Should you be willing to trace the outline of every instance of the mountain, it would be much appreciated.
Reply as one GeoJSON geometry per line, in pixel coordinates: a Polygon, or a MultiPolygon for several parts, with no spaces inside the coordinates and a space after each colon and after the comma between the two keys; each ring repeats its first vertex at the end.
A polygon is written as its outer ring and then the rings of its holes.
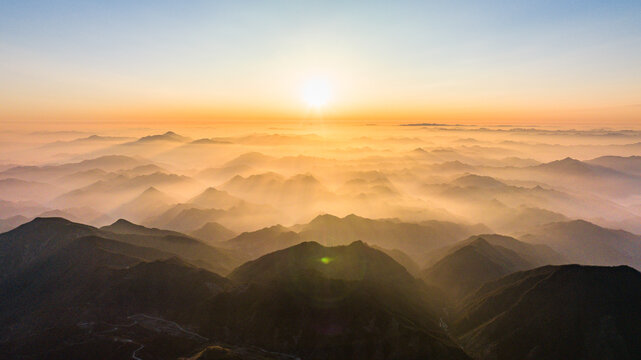
{"type": "Polygon", "coordinates": [[[243,265],[230,274],[230,280],[247,285],[242,290],[218,296],[212,304],[213,311],[208,315],[206,332],[224,333],[221,329],[229,329],[225,341],[250,343],[270,351],[292,354],[304,359],[350,359],[373,358],[402,359],[436,358],[468,359],[439,327],[435,311],[440,306],[433,293],[387,255],[360,242],[355,242],[347,246],[325,247],[317,243],[306,242],[262,257],[243,265]]]}
{"type": "Polygon", "coordinates": [[[25,223],[29,221],[30,219],[24,216],[20,215],[16,215],[5,219],[0,219],[0,233],[3,233],[15,228],[16,227],[25,223]]]}
{"type": "Polygon", "coordinates": [[[67,192],[55,198],[51,203],[55,206],[61,207],[78,206],[90,206],[96,203],[101,203],[107,209],[111,209],[121,205],[120,199],[124,197],[134,197],[150,187],[159,188],[165,191],[172,190],[189,191],[200,186],[192,179],[185,176],[157,172],[152,174],[136,176],[131,178],[124,175],[119,175],[115,177],[98,181],[90,185],[67,192]]]}
{"type": "Polygon", "coordinates": [[[0,173],[0,178],[14,177],[25,180],[41,181],[49,179],[54,179],[75,173],[86,171],[91,171],[96,169],[108,172],[131,168],[149,163],[149,161],[121,155],[107,155],[78,162],[55,165],[35,166],[19,166],[8,169],[0,173]]]}
{"type": "Polygon", "coordinates": [[[428,252],[434,249],[456,241],[464,239],[478,232],[485,232],[490,229],[480,226],[470,226],[438,221],[428,221],[420,223],[408,223],[387,219],[369,219],[357,216],[352,214],[342,218],[331,215],[320,215],[307,224],[298,226],[294,229],[299,232],[302,240],[307,241],[315,241],[328,245],[336,245],[347,244],[353,241],[361,240],[370,244],[389,249],[398,249],[409,255],[418,263],[423,263],[428,252]]]}
{"type": "Polygon", "coordinates": [[[491,244],[482,237],[477,237],[462,246],[458,246],[436,263],[422,271],[421,277],[427,284],[438,287],[448,295],[451,300],[458,301],[488,281],[497,279],[505,275],[521,270],[535,268],[535,264],[529,262],[516,252],[504,247],[491,244]]]}
{"type": "Polygon", "coordinates": [[[626,266],[608,267],[564,265],[560,266],[548,266],[510,275],[484,286],[461,306],[456,320],[451,323],[451,332],[456,335],[467,353],[478,359],[636,359],[641,352],[641,344],[638,340],[641,329],[641,273],[626,266]]]}
{"type": "Polygon", "coordinates": [[[216,189],[211,186],[204,191],[200,194],[193,198],[187,201],[187,203],[195,205],[199,207],[211,209],[213,208],[220,209],[228,209],[234,206],[240,205],[244,200],[238,198],[231,195],[225,191],[221,191],[216,189]]]}
{"type": "Polygon", "coordinates": [[[230,287],[230,282],[220,276],[190,265],[177,258],[163,256],[160,260],[147,259],[158,255],[155,250],[141,248],[97,237],[76,239],[13,278],[0,284],[0,325],[0,356],[8,358],[84,358],[99,351],[101,358],[121,358],[130,357],[144,347],[141,356],[155,358],[175,358],[198,349],[206,339],[185,329],[198,320],[198,315],[214,296],[230,287]]]}
{"type": "Polygon", "coordinates": [[[416,277],[420,274],[420,266],[408,255],[400,250],[396,249],[387,249],[372,245],[371,247],[384,253],[400,264],[412,275],[416,277]]]}
{"type": "Polygon", "coordinates": [[[306,205],[318,201],[329,201],[334,197],[315,177],[309,174],[299,174],[288,178],[276,173],[271,172],[243,177],[239,175],[235,176],[221,186],[225,190],[232,194],[256,203],[276,204],[296,206],[306,205]]]}
{"type": "Polygon", "coordinates": [[[570,157],[563,159],[527,168],[535,174],[542,177],[540,180],[550,183],[572,188],[578,182],[580,182],[583,190],[588,190],[598,194],[605,194],[616,197],[626,197],[641,185],[641,177],[625,173],[606,167],[579,161],[570,157]]]}
{"type": "Polygon", "coordinates": [[[191,141],[193,139],[179,135],[172,131],[165,132],[166,133],[158,135],[151,135],[142,137],[135,142],[141,143],[152,142],[178,142],[183,143],[191,141]]]}
{"type": "Polygon", "coordinates": [[[489,176],[482,176],[473,174],[469,174],[456,178],[451,184],[455,186],[467,187],[490,188],[501,188],[507,186],[506,184],[493,178],[489,176]]]}
{"type": "Polygon", "coordinates": [[[269,253],[295,245],[301,242],[300,236],[296,233],[280,225],[276,225],[251,232],[245,232],[235,237],[224,242],[219,246],[232,249],[239,253],[245,254],[251,260],[269,253]]]}
{"type": "Polygon", "coordinates": [[[10,231],[0,235],[0,280],[19,272],[24,268],[37,261],[65,247],[71,242],[79,238],[89,236],[96,236],[139,247],[154,249],[170,256],[178,256],[190,263],[220,274],[226,274],[241,263],[241,259],[230,250],[216,248],[181,233],[146,228],[121,220],[109,226],[100,229],[90,226],[76,223],[60,218],[37,218],[10,231]]]}
{"type": "Polygon", "coordinates": [[[189,233],[189,235],[201,240],[208,244],[213,245],[220,245],[220,241],[221,242],[225,241],[237,236],[237,233],[229,229],[218,223],[214,222],[208,222],[200,228],[196,230],[189,233]]]}
{"type": "Polygon", "coordinates": [[[112,224],[99,228],[101,230],[116,234],[146,235],[151,236],[183,236],[185,235],[178,232],[167,230],[163,230],[155,228],[149,228],[136,224],[124,219],[119,219],[112,224]]]}
{"type": "Polygon", "coordinates": [[[169,209],[176,201],[171,197],[152,186],[148,188],[136,197],[114,209],[111,213],[116,216],[133,220],[134,221],[141,221],[152,216],[157,215],[169,209]]]}
{"type": "Polygon", "coordinates": [[[33,201],[20,201],[14,202],[10,201],[0,200],[0,218],[5,218],[12,217],[17,215],[21,215],[27,217],[32,217],[50,209],[39,204],[33,201]]]}
{"type": "Polygon", "coordinates": [[[596,165],[609,168],[623,173],[627,173],[637,175],[641,175],[641,156],[631,156],[627,157],[617,156],[603,156],[599,157],[585,162],[592,165],[596,165]]]}
{"type": "Polygon", "coordinates": [[[445,247],[431,251],[424,266],[427,267],[431,266],[446,256],[461,248],[470,244],[478,239],[482,239],[493,246],[497,246],[514,251],[521,257],[528,262],[537,266],[560,264],[568,262],[565,258],[547,245],[537,244],[533,244],[521,241],[513,237],[496,234],[482,234],[472,236],[467,239],[445,247]]]}
{"type": "Polygon", "coordinates": [[[564,256],[570,261],[584,264],[599,265],[629,265],[641,270],[641,236],[624,231],[604,228],[583,220],[575,220],[575,221],[551,223],[537,228],[520,238],[528,242],[544,244],[549,246],[564,256]]]}
{"type": "Polygon", "coordinates": [[[60,218],[37,218],[8,232],[0,234],[0,282],[18,273],[32,264],[60,250],[76,239],[87,236],[100,234],[98,229],[87,225],[79,224],[60,218]]]}
{"type": "Polygon", "coordinates": [[[46,183],[35,181],[29,181],[13,178],[0,179],[0,199],[11,201],[45,201],[52,198],[61,192],[61,189],[55,186],[46,183]]]}

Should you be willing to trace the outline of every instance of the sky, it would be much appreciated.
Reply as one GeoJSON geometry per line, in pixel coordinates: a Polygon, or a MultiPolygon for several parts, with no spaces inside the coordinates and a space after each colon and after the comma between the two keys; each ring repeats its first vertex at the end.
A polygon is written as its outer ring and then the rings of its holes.
{"type": "Polygon", "coordinates": [[[154,122],[295,121],[318,117],[335,122],[426,122],[500,124],[590,123],[620,125],[641,124],[641,1],[288,1],[51,1],[5,0],[0,3],[0,122],[53,122],[154,122]],[[323,79],[332,92],[322,109],[310,106],[303,93],[312,79],[323,79]]]}

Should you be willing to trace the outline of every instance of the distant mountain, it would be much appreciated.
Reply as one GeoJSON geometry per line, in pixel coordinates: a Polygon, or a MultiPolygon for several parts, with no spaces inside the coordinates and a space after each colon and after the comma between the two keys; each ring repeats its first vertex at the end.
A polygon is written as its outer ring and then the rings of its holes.
{"type": "Polygon", "coordinates": [[[256,203],[286,206],[307,207],[321,201],[329,202],[335,196],[327,189],[313,176],[309,174],[301,174],[286,178],[276,173],[271,172],[245,177],[238,175],[232,178],[220,187],[231,194],[256,203]]]}
{"type": "Polygon", "coordinates": [[[330,215],[320,215],[307,224],[298,226],[294,229],[299,232],[302,240],[307,241],[315,241],[328,245],[338,245],[347,244],[353,241],[360,240],[376,246],[389,249],[398,249],[409,255],[419,264],[424,262],[429,251],[468,237],[476,233],[489,231],[485,226],[470,226],[438,221],[428,221],[420,223],[407,223],[394,220],[384,219],[374,220],[352,215],[341,218],[330,215]]]}
{"type": "Polygon", "coordinates": [[[469,187],[488,188],[501,188],[507,186],[506,184],[493,178],[489,176],[482,176],[473,174],[469,174],[456,178],[451,184],[455,186],[469,187]]]}
{"type": "Polygon", "coordinates": [[[27,217],[32,217],[50,209],[34,201],[16,201],[14,202],[10,201],[0,200],[0,218],[6,218],[14,216],[19,215],[27,217]]]}
{"type": "Polygon", "coordinates": [[[131,168],[149,163],[149,161],[121,155],[106,155],[97,158],[85,160],[79,162],[56,165],[34,166],[19,166],[8,169],[0,173],[0,178],[13,177],[27,180],[42,181],[44,180],[58,178],[75,173],[97,169],[108,172],[131,168]]]}
{"type": "Polygon", "coordinates": [[[110,217],[89,207],[78,207],[74,208],[68,208],[52,210],[44,212],[38,215],[38,217],[61,217],[72,221],[94,226],[101,226],[113,222],[113,218],[110,217]]]}
{"type": "Polygon", "coordinates": [[[105,208],[111,209],[121,204],[119,199],[125,196],[135,196],[134,194],[141,192],[151,187],[158,188],[165,190],[170,189],[191,189],[200,187],[194,180],[188,177],[174,174],[169,174],[157,172],[152,174],[136,176],[132,178],[122,175],[106,180],[101,180],[90,185],[67,192],[55,198],[51,203],[55,206],[90,206],[95,203],[101,203],[105,208]]]}
{"type": "Polygon", "coordinates": [[[641,270],[641,236],[624,231],[604,228],[583,220],[575,220],[575,221],[551,223],[534,229],[528,234],[521,237],[525,241],[532,243],[538,243],[547,245],[559,252],[572,262],[595,265],[629,265],[641,270]]]}
{"type": "Polygon", "coordinates": [[[479,359],[637,359],[641,351],[641,344],[638,340],[641,330],[641,273],[627,266],[604,267],[565,265],[561,266],[550,266],[513,274],[485,285],[460,308],[458,318],[450,324],[451,332],[457,335],[465,350],[472,356],[479,359]]]}
{"type": "Polygon", "coordinates": [[[61,189],[55,186],[46,183],[34,181],[29,181],[13,178],[0,179],[0,199],[11,201],[46,201],[54,197],[61,192],[61,189]]]}
{"type": "Polygon", "coordinates": [[[554,184],[570,187],[578,182],[582,183],[582,188],[599,194],[606,194],[617,197],[624,197],[634,193],[634,189],[638,189],[641,185],[641,177],[621,172],[608,167],[584,162],[568,157],[564,159],[527,168],[539,176],[543,176],[542,180],[554,184]]]}
{"type": "Polygon", "coordinates": [[[140,195],[114,209],[111,213],[115,216],[130,219],[134,221],[141,221],[155,215],[158,215],[167,210],[177,202],[172,197],[152,186],[143,191],[140,195]]]}
{"type": "Polygon", "coordinates": [[[20,215],[16,215],[5,219],[0,219],[0,233],[3,233],[8,231],[12,229],[29,221],[30,221],[30,219],[24,216],[20,215]]]}
{"type": "Polygon", "coordinates": [[[433,293],[410,275],[403,267],[388,256],[360,242],[353,243],[348,246],[324,247],[317,243],[307,242],[265,256],[245,264],[229,275],[232,280],[250,285],[245,290],[217,297],[213,303],[207,330],[215,332],[227,328],[231,335],[225,341],[240,340],[274,351],[293,354],[305,359],[346,359],[369,358],[408,359],[431,358],[463,359],[467,358],[438,326],[434,309],[439,307],[433,293]]]}
{"type": "Polygon", "coordinates": [[[226,241],[238,235],[237,233],[229,229],[218,223],[214,222],[208,222],[200,228],[196,230],[189,233],[189,235],[201,240],[208,244],[220,246],[220,242],[226,241]]]}
{"type": "Polygon", "coordinates": [[[225,191],[221,191],[216,189],[212,187],[209,187],[200,194],[186,202],[203,208],[213,209],[211,208],[220,209],[228,209],[234,206],[240,205],[243,201],[242,199],[235,197],[231,195],[225,191]]]}
{"type": "Polygon", "coordinates": [[[585,162],[592,165],[596,165],[609,168],[623,173],[627,173],[637,175],[641,175],[641,156],[631,156],[627,157],[615,156],[604,156],[589,160],[585,162]]]}
{"type": "Polygon", "coordinates": [[[481,234],[472,236],[467,239],[445,247],[430,252],[426,262],[423,266],[428,267],[433,265],[444,257],[480,239],[482,239],[492,246],[497,246],[514,251],[521,257],[528,262],[536,266],[565,264],[568,260],[547,245],[526,243],[513,237],[496,234],[481,234]]]}
{"type": "Polygon", "coordinates": [[[505,275],[521,270],[534,268],[536,265],[528,261],[514,251],[498,245],[491,244],[482,237],[477,237],[463,245],[458,246],[434,264],[422,271],[421,277],[427,284],[438,287],[444,291],[452,300],[458,301],[488,281],[497,279],[505,275]]]}
{"type": "Polygon", "coordinates": [[[249,259],[254,259],[263,255],[295,245],[301,242],[300,235],[280,225],[277,225],[251,232],[245,232],[219,245],[223,247],[233,249],[239,253],[247,255],[249,259]]]}
{"type": "Polygon", "coordinates": [[[171,131],[165,133],[160,135],[151,135],[142,137],[136,141],[140,143],[151,142],[158,142],[162,141],[167,142],[179,142],[183,143],[191,141],[192,139],[177,134],[171,131]]]}

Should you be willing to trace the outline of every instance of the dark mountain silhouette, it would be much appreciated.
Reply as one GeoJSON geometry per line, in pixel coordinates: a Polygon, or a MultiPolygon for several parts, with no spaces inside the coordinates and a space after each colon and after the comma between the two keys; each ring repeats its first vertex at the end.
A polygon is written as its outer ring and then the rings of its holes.
{"type": "Polygon", "coordinates": [[[269,350],[293,354],[305,359],[355,359],[370,358],[405,359],[434,358],[463,359],[467,358],[438,326],[434,310],[440,306],[433,293],[410,275],[403,267],[388,256],[360,242],[353,243],[348,246],[324,247],[317,243],[307,242],[265,256],[245,264],[229,275],[232,280],[249,285],[244,291],[222,294],[214,300],[209,318],[206,332],[230,329],[230,335],[225,341],[251,343],[269,350]]]}
{"type": "Polygon", "coordinates": [[[225,274],[242,262],[232,251],[216,248],[183,234],[155,229],[149,229],[121,220],[107,227],[100,229],[90,226],[76,223],[60,218],[37,218],[10,231],[0,235],[0,279],[12,276],[31,264],[38,261],[63,248],[76,239],[88,236],[97,236],[136,246],[154,249],[171,255],[178,256],[191,263],[217,273],[225,274]]]}
{"type": "Polygon", "coordinates": [[[528,234],[521,237],[525,240],[532,243],[546,244],[563,255],[571,262],[596,265],[628,265],[641,269],[641,236],[624,231],[604,228],[583,220],[575,220],[575,221],[551,223],[534,229],[528,234]]]}
{"type": "MultiPolygon", "coordinates": [[[[88,343],[100,348],[112,348],[124,339],[129,339],[124,343],[145,343],[150,357],[175,358],[194,349],[204,340],[186,342],[183,336],[191,334],[182,327],[199,320],[198,314],[215,295],[229,288],[231,282],[215,274],[192,266],[168,254],[160,254],[161,260],[148,259],[159,255],[157,250],[141,248],[97,237],[78,238],[15,277],[0,284],[3,295],[0,299],[0,337],[6,340],[0,343],[0,354],[9,358],[22,357],[39,357],[52,353],[54,358],[77,357],[85,357],[96,352],[94,347],[84,348],[77,345],[88,343]],[[182,322],[182,326],[164,319],[182,322]]],[[[131,357],[137,346],[120,355],[98,354],[110,358],[131,357]]]]}
{"type": "Polygon", "coordinates": [[[452,332],[458,336],[465,349],[474,357],[483,359],[636,359],[641,352],[641,344],[638,340],[641,328],[641,273],[627,266],[607,267],[565,265],[561,266],[550,266],[513,274],[485,285],[462,305],[457,319],[451,325],[452,332]]]}
{"type": "Polygon", "coordinates": [[[146,235],[153,236],[184,236],[184,234],[177,232],[168,230],[164,230],[155,228],[148,228],[141,225],[135,224],[127,220],[123,219],[119,219],[110,225],[101,227],[100,230],[107,231],[116,234],[146,235]]]}

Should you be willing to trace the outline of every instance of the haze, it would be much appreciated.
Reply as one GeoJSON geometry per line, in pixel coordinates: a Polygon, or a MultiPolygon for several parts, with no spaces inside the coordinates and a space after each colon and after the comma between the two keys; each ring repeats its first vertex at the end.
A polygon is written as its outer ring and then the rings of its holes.
{"type": "Polygon", "coordinates": [[[4,1],[0,9],[0,359],[379,360],[638,359],[641,352],[641,54],[640,2],[413,2],[248,2],[230,1],[150,2],[4,1]]]}

